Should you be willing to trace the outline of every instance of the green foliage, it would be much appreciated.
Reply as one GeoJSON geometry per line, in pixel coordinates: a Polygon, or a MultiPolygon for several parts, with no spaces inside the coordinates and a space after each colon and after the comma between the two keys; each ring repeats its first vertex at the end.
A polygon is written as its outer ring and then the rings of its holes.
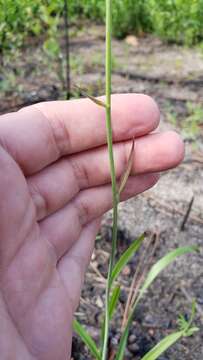
{"type": "Polygon", "coordinates": [[[14,45],[16,46],[22,44],[23,40],[23,33],[38,34],[41,27],[39,14],[40,6],[40,2],[35,2],[35,5],[31,5],[30,1],[26,0],[18,1],[13,2],[12,0],[0,0],[0,21],[1,25],[0,30],[0,40],[1,46],[5,46],[5,48],[10,48],[14,45]]]}
{"type": "Polygon", "coordinates": [[[93,339],[92,338],[83,326],[75,319],[73,322],[73,328],[75,332],[79,335],[89,350],[92,355],[93,355],[95,359],[100,360],[101,360],[101,357],[96,345],[93,339]]]}
{"type": "MultiPolygon", "coordinates": [[[[131,32],[137,32],[150,29],[147,8],[147,0],[115,0],[113,6],[113,32],[116,37],[121,38],[131,32]]],[[[104,23],[105,17],[105,11],[104,0],[70,0],[70,12],[73,17],[76,18],[81,15],[97,22],[104,23]]]]}
{"type": "Polygon", "coordinates": [[[25,42],[30,38],[38,36],[46,32],[50,37],[56,32],[63,3],[61,0],[51,1],[45,1],[35,0],[34,2],[30,0],[0,0],[0,52],[3,53],[7,51],[14,51],[18,48],[24,45],[25,47],[25,42]]]}
{"type": "MultiPolygon", "coordinates": [[[[154,265],[153,265],[146,278],[143,285],[141,286],[139,294],[131,310],[129,317],[128,322],[122,335],[116,356],[116,360],[123,360],[129,331],[132,321],[135,309],[138,303],[141,299],[147,290],[160,273],[164,270],[171,264],[179,257],[185,254],[188,254],[199,250],[196,246],[188,246],[175,249],[170,252],[162,258],[154,265]]],[[[196,304],[193,300],[191,316],[188,322],[181,314],[180,316],[177,322],[178,322],[179,330],[169,335],[162,340],[141,359],[144,360],[155,360],[177,341],[183,337],[188,337],[193,335],[199,329],[192,325],[194,320],[196,304]]],[[[94,341],[81,324],[76,320],[74,320],[74,331],[79,335],[86,345],[92,354],[96,359],[101,360],[101,354],[94,341]]],[[[109,313],[109,318],[112,318],[113,314],[116,310],[120,293],[120,286],[116,286],[113,290],[110,300],[109,313]]],[[[102,336],[104,331],[104,323],[101,330],[102,336]]],[[[122,264],[124,268],[126,262],[122,264]]],[[[103,341],[103,335],[102,338],[103,341]]]]}
{"type": "Polygon", "coordinates": [[[152,23],[153,31],[159,36],[170,41],[174,42],[183,43],[187,45],[191,45],[196,43],[203,39],[203,29],[202,25],[203,21],[203,0],[148,0],[149,7],[150,17],[152,23]]]}
{"type": "MultiPolygon", "coordinates": [[[[200,42],[203,38],[203,0],[114,0],[113,5],[113,34],[120,39],[130,33],[152,32],[166,40],[191,45],[200,42]]],[[[24,45],[29,38],[45,35],[45,40],[53,37],[55,39],[56,34],[62,13],[64,4],[64,0],[0,0],[0,53],[7,51],[12,51],[24,45]]],[[[83,18],[87,18],[100,23],[105,23],[105,11],[104,0],[69,0],[69,15],[71,23],[77,23],[83,18]]],[[[53,44],[48,43],[47,46],[53,48],[53,44]]]]}

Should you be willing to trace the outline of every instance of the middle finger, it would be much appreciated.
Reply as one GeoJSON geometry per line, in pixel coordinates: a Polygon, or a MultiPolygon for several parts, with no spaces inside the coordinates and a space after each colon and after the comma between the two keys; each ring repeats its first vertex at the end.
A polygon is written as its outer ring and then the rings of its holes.
{"type": "MultiPolygon", "coordinates": [[[[37,212],[37,219],[40,220],[53,213],[66,205],[81,190],[110,183],[110,173],[107,147],[103,146],[93,150],[85,151],[81,153],[67,157],[46,168],[37,174],[28,178],[28,184],[37,212]]],[[[141,138],[136,139],[135,144],[134,157],[131,175],[134,175],[164,171],[177,165],[182,160],[184,152],[182,142],[177,134],[173,132],[168,132],[161,134],[157,133],[148,135],[141,138]]],[[[121,176],[125,170],[132,144],[131,140],[126,142],[118,143],[114,145],[114,152],[116,173],[117,179],[121,176]]]]}

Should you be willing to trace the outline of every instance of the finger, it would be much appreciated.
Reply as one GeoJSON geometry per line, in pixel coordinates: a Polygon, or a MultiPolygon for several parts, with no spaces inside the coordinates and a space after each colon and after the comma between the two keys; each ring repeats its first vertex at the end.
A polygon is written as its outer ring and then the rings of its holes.
{"type": "Polygon", "coordinates": [[[84,281],[84,276],[88,265],[90,261],[94,246],[95,239],[100,227],[101,220],[102,219],[98,218],[85,226],[83,229],[79,238],[73,246],[68,253],[63,256],[58,265],[58,270],[59,272],[72,304],[73,311],[75,311],[78,305],[79,300],[82,286],[84,281]],[[71,275],[71,281],[70,278],[70,273],[71,275]]]}
{"type": "MultiPolygon", "coordinates": [[[[60,210],[48,217],[40,223],[41,233],[51,243],[55,250],[57,259],[64,255],[64,253],[68,251],[78,238],[84,226],[96,218],[101,216],[112,207],[112,196],[111,185],[105,185],[81,191],[70,203],[60,210]]],[[[134,177],[130,177],[122,194],[121,199],[123,201],[148,189],[154,185],[159,178],[157,174],[150,174],[148,175],[139,175],[134,177]]]]}
{"type": "MultiPolygon", "coordinates": [[[[86,150],[102,145],[106,143],[105,110],[93,103],[88,99],[50,102],[40,104],[25,108],[18,112],[2,116],[0,123],[0,142],[20,165],[26,175],[35,173],[65,155],[86,150]]],[[[112,116],[113,138],[115,142],[124,140],[143,135],[155,129],[159,122],[159,111],[155,102],[149,97],[145,95],[132,94],[112,95],[112,116]]]]}
{"type": "MultiPolygon", "coordinates": [[[[110,175],[108,151],[106,146],[83,152],[63,159],[48,167],[39,173],[33,176],[28,179],[29,188],[35,204],[38,219],[42,219],[66,205],[80,190],[85,188],[99,186],[110,182],[110,175]]],[[[135,140],[135,148],[134,157],[131,175],[162,171],[174,167],[182,160],[184,153],[184,147],[181,139],[175,132],[167,132],[162,134],[150,134],[135,140]]],[[[131,140],[123,143],[118,143],[114,145],[114,152],[116,172],[117,179],[121,176],[125,170],[132,144],[131,140]]]]}

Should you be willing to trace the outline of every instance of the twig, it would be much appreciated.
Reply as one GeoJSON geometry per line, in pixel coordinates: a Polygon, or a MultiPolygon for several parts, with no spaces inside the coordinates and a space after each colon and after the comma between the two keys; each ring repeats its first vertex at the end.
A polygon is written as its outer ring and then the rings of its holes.
{"type": "Polygon", "coordinates": [[[126,305],[122,323],[122,329],[124,329],[126,325],[129,314],[138,294],[140,287],[144,280],[149,269],[150,268],[153,261],[154,255],[158,245],[160,237],[160,234],[157,232],[152,235],[149,242],[148,243],[146,248],[141,257],[135,274],[133,280],[128,297],[127,303],[126,305]],[[148,249],[149,250],[153,243],[153,247],[151,252],[147,258],[148,249]],[[139,278],[138,276],[142,267],[143,267],[143,270],[139,278]]]}
{"type": "Polygon", "coordinates": [[[153,237],[152,235],[145,249],[141,255],[139,261],[138,265],[137,266],[136,271],[134,275],[130,289],[130,290],[125,308],[123,318],[122,325],[122,329],[123,329],[127,320],[127,318],[129,313],[130,305],[132,300],[133,292],[135,288],[137,280],[137,278],[139,274],[145,258],[149,248],[151,246],[151,242],[153,237]]]}
{"type": "Polygon", "coordinates": [[[138,283],[135,289],[132,300],[131,305],[132,307],[134,303],[138,294],[140,287],[144,280],[148,271],[152,264],[154,259],[154,256],[158,246],[160,238],[160,234],[158,232],[154,234],[152,239],[154,240],[154,244],[151,253],[148,258],[147,261],[146,265],[144,265],[144,269],[142,274],[140,278],[139,280],[138,278],[138,283]]]}
{"type": "Polygon", "coordinates": [[[191,199],[186,212],[183,219],[180,229],[182,231],[186,230],[185,229],[185,226],[189,217],[192,207],[194,200],[194,195],[191,199]]]}
{"type": "Polygon", "coordinates": [[[114,360],[116,353],[116,352],[113,348],[112,351],[109,357],[109,360],[114,360]]]}

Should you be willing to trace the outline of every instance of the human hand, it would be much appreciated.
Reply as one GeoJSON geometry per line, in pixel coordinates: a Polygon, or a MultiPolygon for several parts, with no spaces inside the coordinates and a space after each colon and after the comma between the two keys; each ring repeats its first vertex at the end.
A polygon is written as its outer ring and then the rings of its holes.
{"type": "MultiPolygon", "coordinates": [[[[112,206],[110,179],[105,124],[105,111],[86,99],[67,102],[63,101],[42,103],[25,108],[18,112],[5,115],[0,118],[0,289],[0,314],[1,330],[0,339],[1,359],[13,359],[62,360],[70,358],[71,351],[73,314],[78,304],[85,271],[90,259],[94,244],[94,240],[100,225],[101,216],[112,206]]],[[[172,132],[149,134],[157,128],[159,121],[159,111],[154,101],[145,95],[112,95],[112,112],[115,161],[117,177],[121,176],[125,168],[134,136],[135,146],[134,160],[131,175],[121,197],[124,200],[148,189],[157,182],[159,172],[174,167],[182,160],[184,152],[183,144],[178,135],[172,132]]]]}

